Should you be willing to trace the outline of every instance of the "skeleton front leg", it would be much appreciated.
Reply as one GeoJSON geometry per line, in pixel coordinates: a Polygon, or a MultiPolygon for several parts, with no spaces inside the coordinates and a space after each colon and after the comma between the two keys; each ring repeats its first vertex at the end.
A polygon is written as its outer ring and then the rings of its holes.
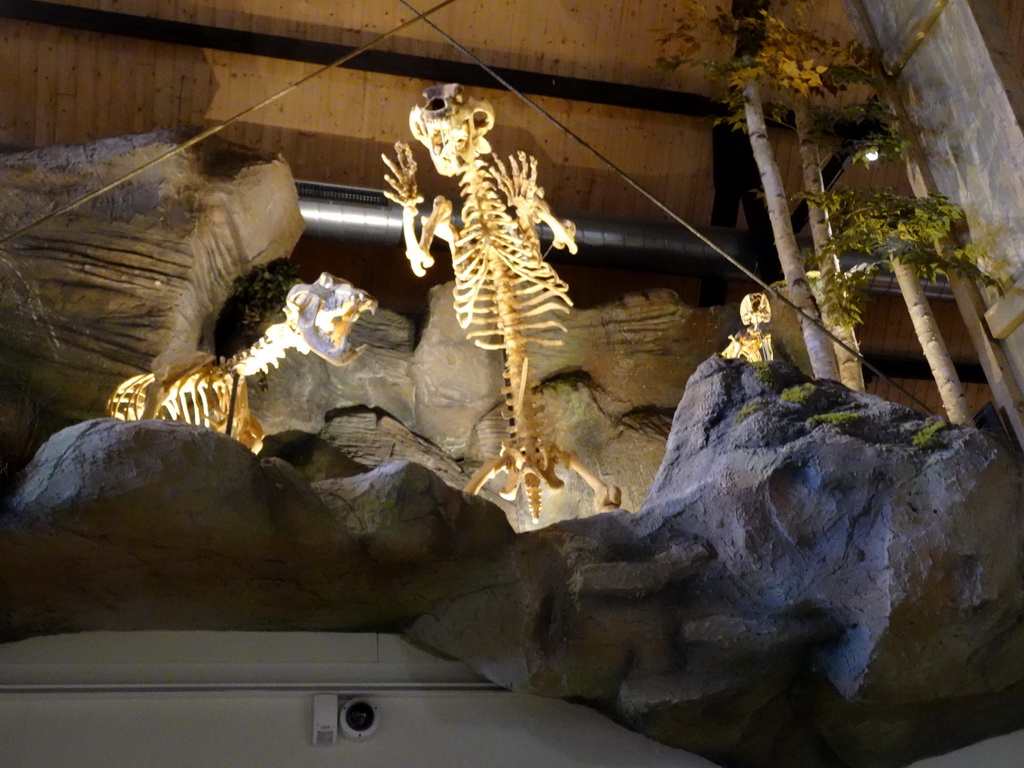
{"type": "Polygon", "coordinates": [[[599,512],[607,512],[621,507],[621,490],[616,486],[608,485],[602,481],[586,467],[575,453],[571,451],[565,451],[563,458],[568,467],[577,473],[594,490],[594,507],[599,512]]]}
{"type": "Polygon", "coordinates": [[[418,192],[415,178],[416,166],[409,145],[404,142],[396,142],[396,161],[382,154],[382,159],[391,172],[383,177],[393,190],[383,192],[388,199],[403,207],[403,230],[406,247],[406,254],[414,274],[421,277],[426,274],[426,269],[433,265],[434,261],[428,250],[436,235],[453,245],[456,238],[451,222],[452,203],[441,196],[435,198],[433,209],[430,215],[421,219],[421,235],[416,237],[416,221],[418,214],[418,207],[424,200],[418,192]]]}
{"type": "MultiPolygon", "coordinates": [[[[442,196],[436,196],[433,202],[433,207],[429,216],[420,218],[421,236],[417,245],[418,253],[425,253],[430,262],[427,266],[433,264],[433,259],[429,255],[429,248],[435,237],[439,237],[448,243],[453,255],[455,251],[455,245],[458,235],[452,223],[452,216],[453,206],[450,200],[442,196]]],[[[406,236],[414,236],[414,231],[407,229],[406,236]]],[[[418,271],[417,276],[422,276],[418,271]]]]}
{"type": "Polygon", "coordinates": [[[553,236],[552,245],[557,249],[565,248],[572,254],[577,253],[578,247],[575,242],[576,225],[570,220],[561,220],[556,218],[547,203],[540,198],[537,202],[537,217],[551,229],[553,236]]]}
{"type": "Polygon", "coordinates": [[[535,231],[536,223],[543,222],[551,229],[553,238],[552,245],[559,250],[565,248],[574,255],[578,249],[574,239],[576,230],[572,221],[556,219],[544,197],[544,189],[537,185],[537,160],[520,150],[516,156],[510,156],[508,171],[500,159],[495,159],[494,177],[498,185],[506,195],[509,206],[515,208],[521,231],[535,231]]]}

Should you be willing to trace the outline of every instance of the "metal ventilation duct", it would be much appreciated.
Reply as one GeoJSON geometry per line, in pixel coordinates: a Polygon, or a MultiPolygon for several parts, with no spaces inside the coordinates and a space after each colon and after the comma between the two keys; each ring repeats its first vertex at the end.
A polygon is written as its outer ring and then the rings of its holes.
{"type": "MultiPolygon", "coordinates": [[[[572,216],[577,228],[576,241],[581,247],[576,255],[552,248],[546,255],[552,263],[573,263],[648,272],[737,280],[747,279],[744,274],[692,233],[680,226],[584,215],[572,216]]],[[[300,210],[306,222],[306,234],[315,237],[388,247],[401,247],[403,239],[402,209],[387,200],[382,191],[299,180],[297,185],[300,210]]],[[[754,271],[762,253],[771,246],[744,230],[721,227],[699,227],[699,232],[749,270],[754,271]]],[[[873,293],[899,293],[894,278],[887,274],[875,279],[869,289],[873,293]]],[[[953,298],[945,282],[927,284],[929,298],[953,298]]],[[[543,243],[550,242],[550,231],[542,225],[539,229],[543,243]]],[[[843,259],[845,266],[864,260],[852,255],[843,259]]],[[[429,206],[422,206],[422,214],[429,214],[429,206]]]]}

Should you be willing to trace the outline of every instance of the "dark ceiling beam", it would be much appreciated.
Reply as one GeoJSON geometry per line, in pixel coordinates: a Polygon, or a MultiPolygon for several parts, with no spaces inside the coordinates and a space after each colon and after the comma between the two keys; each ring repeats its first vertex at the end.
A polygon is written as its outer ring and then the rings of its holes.
{"type": "MultiPolygon", "coordinates": [[[[927,362],[924,358],[907,358],[868,354],[864,358],[879,370],[884,375],[894,379],[913,380],[925,380],[932,379],[933,375],[927,362]]],[[[976,363],[955,362],[954,367],[962,383],[987,383],[982,367],[976,363]]],[[[865,367],[865,382],[869,383],[877,376],[865,367]]]]}
{"type": "MultiPolygon", "coordinates": [[[[0,17],[131,38],[323,65],[336,60],[356,48],[340,45],[107,11],[103,11],[38,0],[0,0],[0,17]]],[[[697,117],[719,115],[722,107],[712,99],[698,94],[505,68],[493,67],[494,71],[525,94],[697,117]]],[[[457,82],[467,86],[503,89],[488,73],[475,64],[370,49],[341,66],[348,69],[441,82],[457,82]]]]}
{"type": "MultiPolygon", "coordinates": [[[[712,128],[712,179],[714,190],[710,224],[719,227],[736,227],[741,204],[751,238],[766,246],[758,250],[758,258],[755,270],[765,281],[774,282],[781,278],[781,267],[773,245],[774,238],[766,206],[757,191],[761,189],[760,175],[752,152],[747,134],[720,122],[712,128]]],[[[725,281],[715,276],[702,277],[698,297],[698,306],[713,306],[725,303],[726,289],[725,281]]]]}
{"type": "MultiPolygon", "coordinates": [[[[713,128],[712,137],[714,198],[712,203],[711,224],[717,226],[736,226],[741,204],[748,228],[753,238],[773,246],[762,250],[756,268],[758,275],[767,282],[775,282],[782,277],[781,266],[774,245],[775,240],[766,205],[758,192],[763,186],[747,134],[721,122],[713,128]]],[[[757,25],[744,25],[736,41],[735,56],[740,57],[755,53],[761,44],[761,39],[756,35],[757,25]]],[[[731,14],[738,19],[757,17],[769,7],[769,0],[732,0],[731,14]]],[[[702,281],[699,302],[700,306],[709,306],[724,301],[724,287],[719,283],[702,281]]]]}
{"type": "MultiPolygon", "coordinates": [[[[715,226],[736,226],[741,202],[744,194],[753,189],[760,189],[762,185],[746,133],[734,130],[730,124],[720,123],[715,125],[712,134],[714,196],[710,223],[715,226]]],[[[768,7],[767,0],[732,0],[731,13],[737,19],[756,17],[768,7]]],[[[754,25],[740,25],[741,34],[737,37],[734,52],[736,57],[756,53],[761,43],[760,39],[751,37],[750,32],[758,28],[754,25]]]]}

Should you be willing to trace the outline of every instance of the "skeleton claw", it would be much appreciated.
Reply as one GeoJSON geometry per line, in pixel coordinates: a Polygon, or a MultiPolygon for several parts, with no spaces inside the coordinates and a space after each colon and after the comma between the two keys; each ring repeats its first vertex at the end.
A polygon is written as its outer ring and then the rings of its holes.
{"type": "Polygon", "coordinates": [[[393,188],[394,192],[384,191],[384,195],[390,200],[406,209],[411,208],[415,210],[419,204],[423,202],[423,198],[419,195],[415,179],[417,165],[412,155],[409,145],[401,141],[395,143],[396,161],[392,161],[386,154],[381,155],[382,160],[395,176],[384,174],[385,181],[393,188]]]}

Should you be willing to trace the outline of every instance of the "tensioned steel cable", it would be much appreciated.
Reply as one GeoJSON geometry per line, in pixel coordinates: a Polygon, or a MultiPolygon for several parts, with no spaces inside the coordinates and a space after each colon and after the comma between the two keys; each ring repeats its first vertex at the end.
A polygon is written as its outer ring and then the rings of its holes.
{"type": "MultiPolygon", "coordinates": [[[[704,235],[599,150],[496,72],[475,54],[451,36],[430,19],[424,18],[425,22],[461,53],[479,66],[501,85],[556,126],[613,171],[625,182],[674,221],[689,231],[712,250],[738,269],[750,279],[794,310],[799,316],[812,324],[846,351],[852,354],[868,369],[900,391],[927,412],[932,410],[911,392],[878,369],[860,353],[835,336],[821,321],[808,314],[791,300],[762,279],[704,235]]],[[[407,0],[397,0],[408,10],[416,12],[407,0]]]]}
{"type": "Polygon", "coordinates": [[[414,17],[379,35],[369,42],[304,76],[271,95],[224,120],[199,132],[193,136],[115,179],[55,209],[25,225],[0,237],[0,245],[31,229],[68,212],[85,203],[100,196],[169,158],[201,142],[242,118],[284,97],[302,85],[329,70],[338,67],[420,20],[428,20],[429,16],[452,4],[457,0],[444,0],[426,11],[420,12],[410,7],[414,17]]]}

